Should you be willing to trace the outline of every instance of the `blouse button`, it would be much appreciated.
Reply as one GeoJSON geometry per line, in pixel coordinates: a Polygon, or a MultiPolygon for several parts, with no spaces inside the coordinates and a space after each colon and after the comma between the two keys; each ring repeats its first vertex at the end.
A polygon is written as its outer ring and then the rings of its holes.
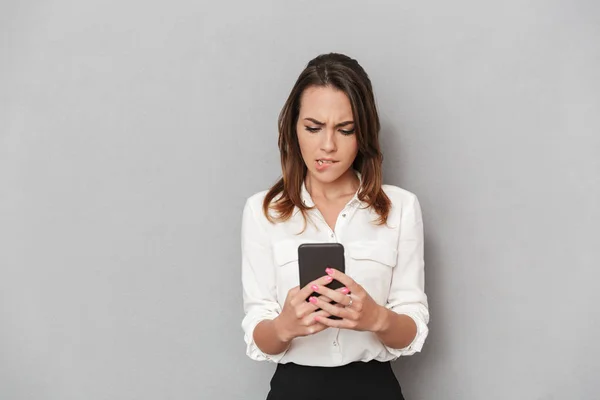
{"type": "Polygon", "coordinates": [[[346,216],[345,212],[343,215],[342,213],[342,217],[345,218],[346,216]]]}

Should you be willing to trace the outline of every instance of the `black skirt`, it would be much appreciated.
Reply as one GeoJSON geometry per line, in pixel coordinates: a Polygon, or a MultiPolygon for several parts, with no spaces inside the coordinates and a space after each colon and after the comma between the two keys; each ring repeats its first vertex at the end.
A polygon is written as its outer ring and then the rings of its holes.
{"type": "Polygon", "coordinates": [[[303,366],[291,363],[283,364],[278,364],[271,381],[271,389],[266,400],[330,400],[334,399],[347,400],[404,400],[400,386],[392,370],[390,362],[369,361],[371,362],[354,362],[340,367],[325,367],[303,366]]]}

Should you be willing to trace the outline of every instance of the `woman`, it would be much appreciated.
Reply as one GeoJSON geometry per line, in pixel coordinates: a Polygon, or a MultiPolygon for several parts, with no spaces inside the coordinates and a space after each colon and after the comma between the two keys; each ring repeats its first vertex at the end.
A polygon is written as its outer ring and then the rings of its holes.
{"type": "Polygon", "coordinates": [[[270,190],[251,196],[245,204],[242,227],[242,275],[245,317],[242,323],[249,357],[256,360],[269,360],[277,364],[268,399],[302,400],[339,398],[350,399],[403,399],[400,387],[391,369],[390,360],[420,351],[428,333],[429,312],[424,287],[423,228],[420,206],[415,195],[398,187],[382,184],[382,156],[378,140],[380,125],[370,79],[357,61],[341,54],[325,54],[311,60],[299,77],[279,116],[279,147],[281,155],[282,177],[270,190]],[[345,247],[345,273],[323,266],[323,276],[302,288],[298,287],[298,246],[303,243],[338,242],[345,247]],[[345,285],[336,291],[326,287],[335,279],[345,285]]]}

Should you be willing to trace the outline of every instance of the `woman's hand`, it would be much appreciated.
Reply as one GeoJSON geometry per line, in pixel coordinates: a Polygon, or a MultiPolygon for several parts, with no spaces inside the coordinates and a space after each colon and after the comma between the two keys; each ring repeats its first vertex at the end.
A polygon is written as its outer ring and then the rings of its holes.
{"type": "Polygon", "coordinates": [[[362,286],[357,283],[347,275],[335,269],[327,268],[326,271],[330,277],[342,283],[345,287],[337,290],[333,290],[317,283],[310,290],[318,293],[322,295],[318,297],[312,297],[308,300],[315,306],[332,315],[343,318],[339,320],[330,319],[317,313],[314,317],[317,322],[328,327],[365,331],[378,332],[384,329],[386,321],[386,309],[375,302],[362,286]],[[333,305],[322,300],[323,295],[338,303],[339,304],[333,305]]]}
{"type": "MultiPolygon", "coordinates": [[[[326,275],[310,283],[301,289],[297,286],[289,290],[281,313],[273,321],[277,337],[286,344],[296,337],[306,336],[314,334],[324,330],[329,327],[318,322],[316,318],[321,317],[325,319],[331,315],[326,311],[322,310],[316,311],[319,307],[306,301],[306,300],[313,292],[312,287],[316,286],[326,288],[326,285],[332,282],[333,277],[326,275]]],[[[329,304],[332,300],[325,296],[319,296],[319,300],[321,304],[329,304]]],[[[331,292],[336,293],[332,289],[331,292]]]]}

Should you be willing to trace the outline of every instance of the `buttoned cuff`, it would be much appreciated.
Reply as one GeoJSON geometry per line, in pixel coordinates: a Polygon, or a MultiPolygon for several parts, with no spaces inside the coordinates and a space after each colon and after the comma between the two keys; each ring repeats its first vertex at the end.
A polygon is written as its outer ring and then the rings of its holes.
{"type": "Polygon", "coordinates": [[[259,323],[264,320],[270,320],[274,319],[278,315],[270,316],[258,319],[248,324],[248,326],[244,328],[245,332],[244,339],[247,345],[246,350],[247,356],[256,361],[268,361],[278,363],[283,357],[286,354],[287,350],[275,355],[268,354],[263,352],[256,344],[253,337],[254,330],[259,323]]]}
{"type": "Polygon", "coordinates": [[[428,326],[427,325],[429,321],[429,314],[427,309],[424,306],[420,305],[403,305],[395,307],[387,307],[390,309],[400,315],[407,315],[413,319],[417,328],[417,334],[411,343],[403,349],[397,349],[385,346],[388,351],[394,356],[394,360],[402,356],[409,356],[421,351],[429,332],[428,326]]]}

